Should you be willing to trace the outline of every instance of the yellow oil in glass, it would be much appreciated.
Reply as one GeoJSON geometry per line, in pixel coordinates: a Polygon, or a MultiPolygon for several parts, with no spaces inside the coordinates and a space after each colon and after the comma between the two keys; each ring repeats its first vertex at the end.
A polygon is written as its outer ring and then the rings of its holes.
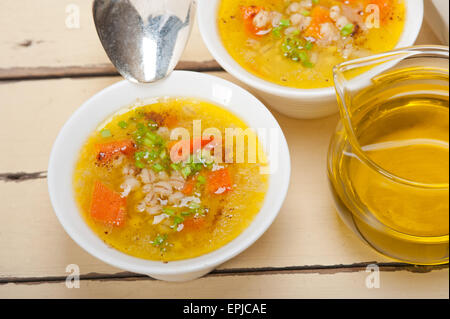
{"type": "Polygon", "coordinates": [[[359,138],[360,145],[368,157],[381,168],[398,177],[423,184],[424,187],[413,187],[398,183],[388,182],[383,175],[375,176],[371,170],[357,158],[352,156],[343,159],[343,165],[348,166],[349,176],[348,182],[361,201],[382,223],[399,232],[415,236],[442,236],[448,234],[449,226],[449,221],[447,193],[439,189],[427,189],[426,185],[433,184],[448,184],[449,168],[448,128],[449,122],[449,115],[448,108],[440,106],[436,101],[407,101],[405,105],[380,114],[367,124],[359,138]]]}
{"type": "MultiPolygon", "coordinates": [[[[390,80],[385,85],[378,83],[376,89],[370,88],[361,92],[354,100],[346,119],[354,134],[353,140],[341,124],[331,142],[329,158],[329,176],[334,196],[340,213],[346,223],[362,238],[381,253],[400,260],[420,264],[436,264],[448,262],[449,204],[449,111],[448,88],[440,85],[402,86],[395,87],[390,80]]],[[[432,78],[427,82],[435,83],[432,78]]]]}

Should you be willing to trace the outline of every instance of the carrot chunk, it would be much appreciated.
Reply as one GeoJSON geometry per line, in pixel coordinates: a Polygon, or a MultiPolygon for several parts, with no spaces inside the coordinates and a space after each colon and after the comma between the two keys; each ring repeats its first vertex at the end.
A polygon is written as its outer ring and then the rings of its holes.
{"type": "Polygon", "coordinates": [[[393,5],[392,0],[366,0],[366,7],[369,5],[377,5],[380,11],[380,22],[385,24],[392,14],[393,10],[393,5]]]}
{"type": "Polygon", "coordinates": [[[96,181],[95,184],[92,198],[91,207],[90,211],[92,218],[98,221],[117,226],[122,226],[125,220],[126,212],[126,198],[122,198],[120,194],[110,189],[102,183],[100,181],[96,181]]]}
{"type": "Polygon", "coordinates": [[[246,31],[250,34],[254,36],[260,36],[264,34],[265,33],[261,33],[262,29],[258,28],[254,25],[253,21],[256,15],[262,10],[264,10],[264,8],[259,6],[241,6],[240,8],[246,31]]]}
{"type": "Polygon", "coordinates": [[[182,190],[182,193],[186,195],[191,195],[193,192],[198,178],[194,177],[187,181],[186,181],[184,186],[182,190]]]}
{"type": "Polygon", "coordinates": [[[312,9],[311,14],[311,16],[314,22],[322,23],[331,22],[330,14],[329,10],[325,7],[321,6],[316,6],[312,9]]]}
{"type": "Polygon", "coordinates": [[[332,22],[329,11],[328,9],[322,6],[315,6],[312,10],[310,15],[312,19],[310,24],[306,30],[305,31],[304,35],[307,37],[312,37],[316,39],[320,39],[321,38],[320,29],[321,24],[328,22],[332,22]]]}
{"type": "Polygon", "coordinates": [[[176,141],[169,143],[170,155],[172,162],[179,162],[185,160],[187,156],[196,152],[200,149],[204,147],[214,139],[208,138],[210,139],[197,138],[195,139],[176,141]],[[186,152],[183,155],[183,149],[186,152]]]}
{"type": "MultiPolygon", "coordinates": [[[[379,15],[380,23],[382,24],[387,22],[392,15],[394,9],[394,5],[393,0],[367,0],[363,1],[363,9],[367,14],[366,9],[367,9],[369,5],[375,5],[378,7],[380,16],[379,15]]],[[[360,7],[361,3],[361,0],[340,0],[343,4],[352,6],[352,7],[356,8],[360,7]]]]}
{"type": "Polygon", "coordinates": [[[222,194],[231,190],[232,190],[232,182],[230,174],[228,169],[224,168],[216,171],[213,171],[208,174],[207,183],[207,188],[210,193],[215,194],[222,194]]]}
{"type": "Polygon", "coordinates": [[[190,231],[196,231],[200,230],[204,228],[206,224],[206,221],[204,217],[195,217],[186,220],[183,222],[184,226],[184,229],[190,231]]]}
{"type": "Polygon", "coordinates": [[[167,127],[171,129],[176,127],[178,123],[178,118],[176,116],[170,115],[165,118],[164,122],[167,127]]]}
{"type": "Polygon", "coordinates": [[[136,146],[132,140],[122,140],[120,141],[116,141],[108,143],[100,144],[96,144],[97,156],[97,160],[102,162],[106,162],[110,160],[115,156],[119,154],[130,155],[134,154],[136,150],[136,146]]]}
{"type": "Polygon", "coordinates": [[[192,140],[191,139],[190,150],[191,148],[191,153],[194,153],[205,146],[213,140],[210,138],[206,139],[202,138],[197,138],[192,140]]]}

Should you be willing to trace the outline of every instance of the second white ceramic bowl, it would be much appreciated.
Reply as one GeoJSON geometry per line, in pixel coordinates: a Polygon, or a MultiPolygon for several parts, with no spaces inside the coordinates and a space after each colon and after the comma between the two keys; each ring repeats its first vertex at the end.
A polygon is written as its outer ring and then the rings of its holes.
{"type": "Polygon", "coordinates": [[[167,78],[154,84],[140,85],[124,81],[115,84],[99,92],[82,105],[64,125],[55,142],[51,153],[48,170],[48,188],[54,210],[61,224],[74,241],[92,255],[111,265],[129,271],[148,275],[155,278],[170,281],[182,281],[189,280],[202,276],[238,254],[255,242],[269,227],[277,215],[286,195],[290,178],[290,159],[288,147],[284,136],[276,120],[263,104],[247,91],[227,81],[213,76],[193,72],[175,71],[167,78]],[[84,220],[75,202],[72,182],[75,164],[81,149],[90,134],[106,119],[118,111],[138,101],[167,96],[172,97],[187,97],[207,100],[219,105],[236,114],[252,128],[257,129],[262,128],[271,129],[270,134],[260,134],[256,131],[262,144],[271,146],[265,149],[272,173],[269,179],[269,186],[263,206],[249,227],[238,237],[226,245],[208,254],[196,258],[166,263],[141,259],[127,255],[107,245],[91,230],[84,220]],[[276,143],[267,143],[275,138],[276,143]]]}
{"type": "MultiPolygon", "coordinates": [[[[225,70],[254,89],[254,93],[272,108],[290,117],[307,119],[323,117],[336,113],[338,109],[334,87],[318,89],[298,89],[281,86],[261,79],[247,71],[236,62],[230,55],[224,47],[218,31],[217,15],[219,3],[223,0],[199,0],[198,11],[198,20],[200,31],[205,42],[212,55],[225,70]]],[[[423,6],[423,0],[406,0],[406,18],[404,31],[396,47],[397,48],[413,45],[419,33],[422,24],[424,11],[423,6]]]]}

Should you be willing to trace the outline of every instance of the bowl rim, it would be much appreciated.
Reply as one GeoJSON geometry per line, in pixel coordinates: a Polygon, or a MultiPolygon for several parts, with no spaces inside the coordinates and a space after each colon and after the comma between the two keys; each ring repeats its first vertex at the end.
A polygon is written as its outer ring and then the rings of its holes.
{"type": "MultiPolygon", "coordinates": [[[[280,147],[279,151],[282,155],[280,159],[279,179],[282,183],[275,186],[272,184],[273,176],[269,176],[269,189],[264,201],[263,206],[249,225],[233,240],[211,252],[193,258],[166,263],[139,258],[128,255],[105,244],[92,230],[87,224],[77,206],[76,211],[84,226],[96,240],[92,238],[83,238],[66,211],[74,208],[67,208],[68,203],[62,203],[61,194],[63,187],[67,192],[67,185],[62,181],[58,179],[58,170],[57,166],[63,151],[62,144],[66,143],[68,135],[74,133],[73,129],[83,114],[85,115],[107,96],[119,90],[132,90],[133,88],[152,89],[149,85],[136,84],[123,80],[109,86],[93,95],[74,112],[61,129],[53,145],[49,159],[47,180],[50,199],[55,213],[59,221],[69,236],[81,247],[90,254],[108,264],[129,271],[150,275],[158,275],[165,276],[186,274],[213,268],[231,259],[249,247],[266,232],[277,216],[286,197],[290,181],[291,167],[289,149],[283,132],[277,121],[266,107],[254,96],[242,88],[233,83],[215,76],[202,73],[186,71],[174,71],[169,77],[159,82],[159,85],[176,86],[175,82],[183,80],[194,81],[202,81],[214,84],[219,84],[229,88],[236,94],[252,102],[259,112],[263,113],[264,120],[267,124],[276,129],[280,139],[280,147]],[[272,196],[272,202],[266,202],[270,188],[272,187],[277,196],[272,196]],[[264,219],[259,217],[264,209],[264,219]]],[[[239,107],[231,111],[228,106],[221,105],[217,102],[212,102],[242,118],[238,112],[239,107]]],[[[106,119],[112,114],[130,105],[124,105],[107,114],[102,114],[102,118],[106,119]]],[[[200,88],[205,92],[203,98],[199,96],[189,96],[209,101],[206,89],[200,88]]],[[[75,202],[72,186],[72,180],[70,179],[71,197],[75,202]]],[[[74,164],[69,176],[73,176],[74,164]]],[[[143,98],[137,95],[135,100],[143,98]]],[[[172,97],[181,97],[176,94],[172,97]]],[[[98,121],[97,126],[102,123],[98,121]]]]}
{"type": "MultiPolygon", "coordinates": [[[[279,85],[263,79],[249,72],[233,59],[224,46],[219,34],[216,20],[219,3],[224,0],[198,0],[198,24],[201,35],[206,46],[216,61],[229,73],[246,84],[260,91],[287,98],[301,98],[310,100],[314,100],[318,98],[331,97],[335,96],[335,91],[334,86],[324,88],[308,89],[302,89],[284,86],[279,85]],[[214,27],[211,27],[211,18],[213,22],[214,27]]],[[[405,0],[406,12],[406,18],[403,32],[398,43],[393,49],[412,46],[415,42],[418,36],[422,26],[424,15],[424,0],[405,0]]]]}

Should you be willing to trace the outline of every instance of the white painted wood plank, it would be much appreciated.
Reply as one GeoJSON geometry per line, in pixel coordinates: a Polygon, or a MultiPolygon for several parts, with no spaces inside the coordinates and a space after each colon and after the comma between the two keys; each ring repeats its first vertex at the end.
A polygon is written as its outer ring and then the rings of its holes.
{"type": "Polygon", "coordinates": [[[380,288],[367,289],[366,282],[368,273],[362,272],[327,274],[304,273],[300,274],[217,276],[208,277],[185,283],[167,283],[159,281],[147,280],[125,281],[121,280],[89,281],[81,281],[79,289],[67,289],[64,282],[56,283],[26,284],[10,284],[0,285],[0,298],[137,298],[224,298],[228,299],[243,298],[360,298],[449,298],[448,286],[449,274],[448,269],[424,274],[403,271],[399,272],[380,272],[380,288]]]}

